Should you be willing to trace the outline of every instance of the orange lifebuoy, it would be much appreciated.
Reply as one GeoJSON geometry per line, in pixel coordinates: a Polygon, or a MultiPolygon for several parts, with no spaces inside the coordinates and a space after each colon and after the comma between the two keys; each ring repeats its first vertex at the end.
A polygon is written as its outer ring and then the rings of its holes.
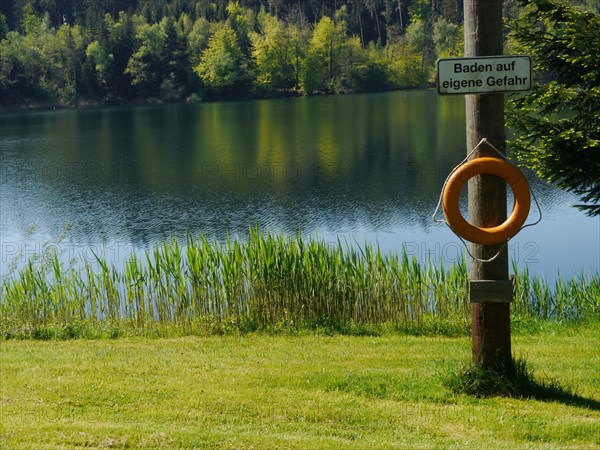
{"type": "Polygon", "coordinates": [[[528,183],[522,172],[514,165],[503,159],[492,157],[480,157],[469,161],[459,166],[451,173],[444,188],[442,204],[447,223],[457,235],[473,243],[488,245],[496,244],[506,241],[516,235],[526,221],[530,208],[530,192],[528,183]],[[482,174],[496,175],[504,179],[512,188],[514,199],[514,207],[512,212],[505,222],[497,226],[486,228],[480,228],[472,225],[465,220],[459,209],[459,198],[461,190],[467,181],[474,176],[482,174]]]}

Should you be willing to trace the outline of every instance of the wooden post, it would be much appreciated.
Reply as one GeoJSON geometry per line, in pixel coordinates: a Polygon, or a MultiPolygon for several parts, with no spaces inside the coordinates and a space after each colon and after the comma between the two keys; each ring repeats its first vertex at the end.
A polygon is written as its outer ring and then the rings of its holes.
{"type": "MultiPolygon", "coordinates": [[[[472,303],[472,344],[473,362],[484,368],[498,368],[511,363],[510,310],[510,303],[472,303]]],[[[464,0],[464,36],[466,57],[499,55],[503,54],[502,12],[502,0],[464,0]]],[[[503,153],[505,148],[504,121],[504,95],[500,93],[466,95],[467,152],[471,151],[484,137],[503,153]]],[[[469,182],[468,194],[470,222],[477,227],[491,227],[504,222],[506,218],[506,184],[501,178],[489,175],[473,177],[469,182]]],[[[508,251],[506,247],[495,261],[484,263],[471,259],[470,264],[470,280],[508,280],[508,251]]],[[[479,259],[489,259],[498,252],[502,245],[485,245],[471,244],[471,253],[479,259]]],[[[492,149],[484,145],[474,156],[498,156],[492,149]]]]}

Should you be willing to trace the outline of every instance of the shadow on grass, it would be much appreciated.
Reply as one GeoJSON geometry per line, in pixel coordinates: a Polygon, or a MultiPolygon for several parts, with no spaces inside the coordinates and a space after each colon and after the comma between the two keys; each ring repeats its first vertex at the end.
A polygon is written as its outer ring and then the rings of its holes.
{"type": "Polygon", "coordinates": [[[512,360],[510,365],[495,370],[483,368],[472,364],[464,366],[457,372],[453,372],[443,376],[443,384],[454,392],[479,397],[501,396],[532,399],[543,401],[552,401],[593,410],[600,411],[600,401],[583,397],[577,394],[570,388],[561,385],[558,381],[549,379],[543,380],[537,378],[524,359],[512,360]]]}

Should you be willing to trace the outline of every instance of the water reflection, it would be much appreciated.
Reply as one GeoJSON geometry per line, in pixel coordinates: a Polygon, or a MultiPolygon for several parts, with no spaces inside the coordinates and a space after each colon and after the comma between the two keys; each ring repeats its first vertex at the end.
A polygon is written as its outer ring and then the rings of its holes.
{"type": "MultiPolygon", "coordinates": [[[[443,245],[458,243],[449,231],[432,223],[430,217],[446,174],[464,157],[464,105],[460,97],[441,98],[430,92],[413,92],[248,102],[71,111],[0,116],[1,187],[0,192],[0,237],[2,242],[30,242],[56,239],[67,222],[73,226],[68,237],[72,243],[92,245],[100,243],[145,247],[172,234],[183,235],[187,230],[223,236],[226,232],[243,235],[252,223],[276,230],[314,232],[334,241],[338,236],[349,239],[377,241],[386,249],[397,250],[408,243],[429,246],[429,255],[438,252],[443,260],[443,245]],[[32,223],[38,227],[33,236],[25,233],[32,223]]],[[[541,248],[555,246],[556,223],[573,234],[562,232],[561,270],[565,272],[598,267],[600,221],[589,219],[567,206],[577,200],[532,178],[548,224],[518,235],[541,248]]],[[[539,272],[555,266],[538,263],[539,272]]]]}

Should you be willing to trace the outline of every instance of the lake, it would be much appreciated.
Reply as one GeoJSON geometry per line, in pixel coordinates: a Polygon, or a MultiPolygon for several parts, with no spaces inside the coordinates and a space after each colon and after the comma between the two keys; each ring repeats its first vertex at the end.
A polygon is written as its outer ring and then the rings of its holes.
{"type": "MultiPolygon", "coordinates": [[[[377,243],[386,251],[406,250],[421,261],[452,263],[463,253],[462,243],[442,224],[433,223],[431,217],[446,175],[466,155],[464,103],[462,97],[439,97],[435,92],[407,92],[235,102],[57,111],[0,115],[0,237],[3,275],[9,273],[12,265],[55,245],[64,260],[94,258],[92,251],[103,253],[118,266],[133,251],[141,251],[174,235],[203,232],[217,239],[244,236],[253,224],[270,231],[316,235],[330,242],[377,243]]],[[[552,281],[559,272],[568,276],[600,270],[600,218],[589,218],[571,206],[577,203],[577,197],[556,189],[527,174],[544,214],[541,224],[523,231],[508,245],[513,260],[552,281]]],[[[528,223],[534,221],[538,213],[533,205],[528,223]]]]}

